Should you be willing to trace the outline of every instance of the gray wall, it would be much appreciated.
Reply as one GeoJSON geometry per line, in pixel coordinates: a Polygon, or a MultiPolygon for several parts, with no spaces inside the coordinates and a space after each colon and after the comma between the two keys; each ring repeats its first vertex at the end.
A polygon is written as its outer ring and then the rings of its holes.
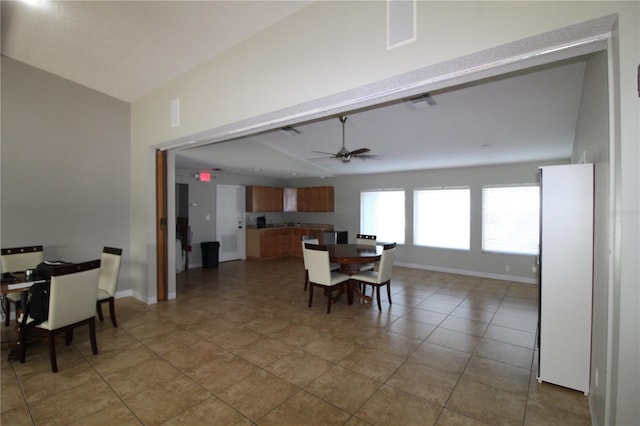
{"type": "Polygon", "coordinates": [[[47,260],[83,261],[99,258],[104,245],[123,248],[123,262],[117,291],[129,290],[129,266],[127,250],[130,244],[130,104],[102,94],[9,58],[2,57],[2,83],[1,176],[2,182],[0,243],[3,248],[40,244],[44,245],[44,255],[47,260]]]}

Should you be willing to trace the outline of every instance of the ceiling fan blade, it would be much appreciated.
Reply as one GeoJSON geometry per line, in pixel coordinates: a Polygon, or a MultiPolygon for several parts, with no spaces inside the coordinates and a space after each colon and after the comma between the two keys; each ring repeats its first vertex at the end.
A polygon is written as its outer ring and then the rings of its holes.
{"type": "Polygon", "coordinates": [[[353,155],[352,157],[364,160],[376,160],[383,159],[384,157],[380,155],[372,154],[362,154],[360,155],[353,155]]]}
{"type": "Polygon", "coordinates": [[[366,148],[361,148],[350,152],[350,155],[353,156],[358,156],[366,153],[370,151],[370,149],[366,148]]]}
{"type": "Polygon", "coordinates": [[[324,154],[334,157],[337,156],[335,155],[337,154],[333,153],[318,151],[312,151],[313,153],[324,154]]]}

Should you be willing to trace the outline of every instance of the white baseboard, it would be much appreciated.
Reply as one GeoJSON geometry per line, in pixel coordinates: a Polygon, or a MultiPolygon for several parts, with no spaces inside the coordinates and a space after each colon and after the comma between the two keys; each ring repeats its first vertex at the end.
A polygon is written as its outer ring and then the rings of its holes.
{"type": "Polygon", "coordinates": [[[457,274],[461,275],[478,277],[509,281],[531,284],[537,284],[536,278],[515,276],[500,274],[495,274],[477,271],[466,270],[451,268],[446,268],[427,265],[399,262],[395,262],[394,265],[430,271],[457,274]]]}

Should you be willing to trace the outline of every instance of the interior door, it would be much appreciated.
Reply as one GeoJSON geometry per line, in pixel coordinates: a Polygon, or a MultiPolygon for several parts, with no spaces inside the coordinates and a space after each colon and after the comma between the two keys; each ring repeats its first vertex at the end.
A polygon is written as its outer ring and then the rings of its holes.
{"type": "Polygon", "coordinates": [[[216,198],[216,234],[220,244],[219,261],[226,261],[242,259],[246,259],[245,220],[245,187],[232,185],[217,185],[216,198]]]}

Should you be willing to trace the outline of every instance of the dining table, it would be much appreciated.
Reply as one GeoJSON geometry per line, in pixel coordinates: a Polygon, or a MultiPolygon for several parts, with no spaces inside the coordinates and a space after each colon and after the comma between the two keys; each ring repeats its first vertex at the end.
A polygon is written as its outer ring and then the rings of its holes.
{"type": "MultiPolygon", "coordinates": [[[[330,262],[338,264],[340,268],[340,272],[349,275],[353,275],[359,272],[362,265],[374,263],[380,260],[383,250],[383,246],[379,245],[343,244],[327,244],[330,262]]],[[[347,296],[347,301],[349,305],[353,304],[354,294],[367,302],[371,302],[371,297],[367,296],[361,292],[359,287],[354,283],[350,282],[336,296],[336,301],[346,290],[347,296]]]]}

